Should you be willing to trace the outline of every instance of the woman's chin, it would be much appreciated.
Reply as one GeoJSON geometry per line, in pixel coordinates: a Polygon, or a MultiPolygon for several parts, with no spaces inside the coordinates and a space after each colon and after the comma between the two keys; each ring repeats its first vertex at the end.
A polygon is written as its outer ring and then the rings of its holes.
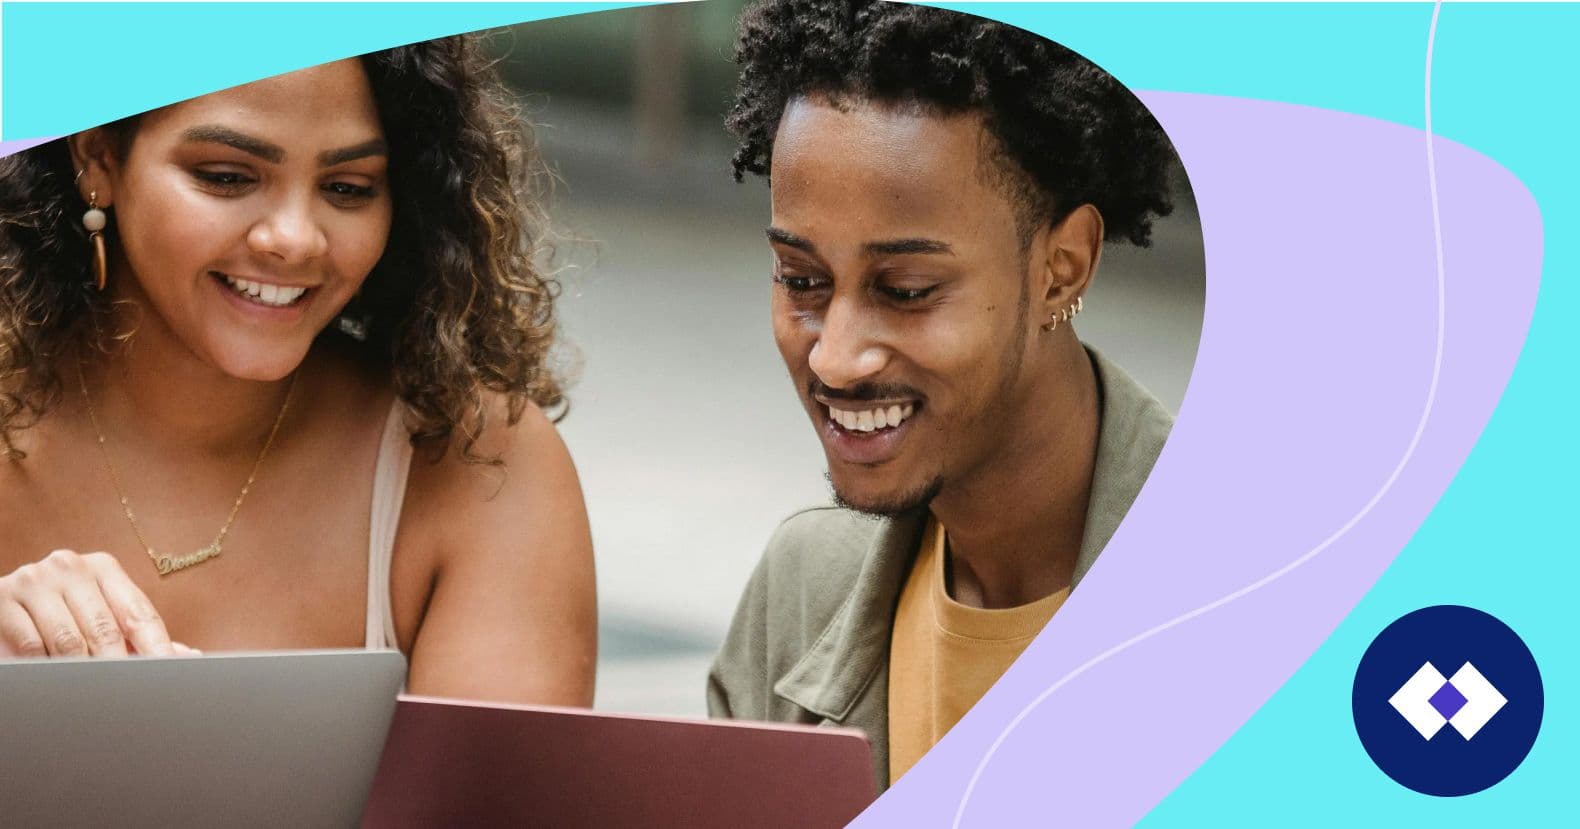
{"type": "Polygon", "coordinates": [[[301,366],[306,357],[308,348],[286,349],[276,346],[266,350],[252,350],[244,354],[232,353],[216,355],[212,362],[222,373],[235,379],[258,382],[276,382],[287,378],[301,366]]]}

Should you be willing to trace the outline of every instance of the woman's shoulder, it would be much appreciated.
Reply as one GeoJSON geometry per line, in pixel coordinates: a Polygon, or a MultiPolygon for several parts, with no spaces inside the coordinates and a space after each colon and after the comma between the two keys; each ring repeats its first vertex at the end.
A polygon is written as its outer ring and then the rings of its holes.
{"type": "Polygon", "coordinates": [[[514,547],[533,535],[545,532],[584,534],[586,522],[579,479],[569,453],[553,421],[541,408],[527,400],[513,407],[506,395],[485,391],[481,402],[483,414],[481,428],[471,435],[458,428],[443,448],[415,446],[406,496],[411,530],[429,547],[446,556],[483,548],[494,549],[514,547]]]}

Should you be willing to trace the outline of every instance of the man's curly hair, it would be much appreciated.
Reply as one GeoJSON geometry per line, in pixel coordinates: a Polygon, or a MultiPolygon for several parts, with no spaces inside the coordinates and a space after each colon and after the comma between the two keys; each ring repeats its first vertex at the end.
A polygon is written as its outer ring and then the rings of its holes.
{"type": "Polygon", "coordinates": [[[1105,238],[1148,246],[1153,218],[1172,212],[1168,173],[1175,154],[1162,129],[1138,99],[1109,74],[1063,46],[1013,26],[942,9],[870,0],[763,0],[742,13],[735,59],[741,69],[738,94],[725,123],[740,141],[732,162],[737,181],[747,173],[770,175],[773,144],[785,106],[795,98],[822,97],[837,103],[855,100],[915,107],[943,116],[978,112],[997,146],[992,149],[1018,203],[1023,241],[1038,227],[1056,223],[1078,205],[1093,204],[1104,218],[1105,238]]]}
{"type": "MultiPolygon", "coordinates": [[[[557,418],[565,412],[561,382],[548,362],[557,331],[552,306],[559,284],[541,268],[548,249],[545,215],[538,186],[544,170],[529,130],[476,35],[462,35],[362,55],[389,149],[390,188],[395,201],[387,248],[345,314],[364,330],[360,348],[389,378],[412,412],[413,442],[442,454],[456,436],[467,460],[497,464],[472,452],[487,420],[484,392],[504,395],[508,422],[516,422],[530,400],[557,418]]],[[[80,220],[86,206],[75,186],[70,150],[64,138],[0,160],[0,456],[16,453],[13,434],[35,423],[60,397],[63,356],[93,344],[93,317],[108,311],[109,299],[94,289],[90,273],[90,244],[80,220]]],[[[122,156],[135,140],[139,118],[135,116],[105,127],[122,156]]],[[[345,336],[333,325],[321,337],[345,336]]],[[[114,244],[114,222],[106,233],[114,244]]]]}

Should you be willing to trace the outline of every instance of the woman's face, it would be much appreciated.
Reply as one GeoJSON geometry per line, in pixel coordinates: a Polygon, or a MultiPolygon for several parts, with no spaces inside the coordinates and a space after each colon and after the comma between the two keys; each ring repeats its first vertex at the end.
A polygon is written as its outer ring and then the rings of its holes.
{"type": "Polygon", "coordinates": [[[392,215],[386,144],[368,80],[358,60],[347,60],[260,81],[174,105],[143,116],[124,158],[102,151],[79,185],[82,190],[98,189],[101,205],[108,202],[120,245],[112,254],[109,291],[146,307],[135,327],[137,338],[165,335],[201,360],[238,379],[277,380],[301,364],[315,338],[355,294],[384,251],[392,215]]]}

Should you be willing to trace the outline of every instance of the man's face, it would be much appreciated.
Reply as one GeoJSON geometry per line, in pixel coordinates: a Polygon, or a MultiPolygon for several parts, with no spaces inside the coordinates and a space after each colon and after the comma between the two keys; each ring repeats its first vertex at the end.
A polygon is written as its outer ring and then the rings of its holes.
{"type": "Polygon", "coordinates": [[[773,325],[776,342],[823,444],[836,497],[845,505],[867,512],[890,514],[924,504],[948,486],[969,486],[973,473],[1012,450],[1024,396],[1028,333],[1036,324],[1027,308],[1028,263],[1017,232],[1015,204],[986,168],[989,140],[978,115],[942,117],[858,101],[839,106],[820,99],[795,99],[787,106],[779,127],[772,156],[773,325]]]}

